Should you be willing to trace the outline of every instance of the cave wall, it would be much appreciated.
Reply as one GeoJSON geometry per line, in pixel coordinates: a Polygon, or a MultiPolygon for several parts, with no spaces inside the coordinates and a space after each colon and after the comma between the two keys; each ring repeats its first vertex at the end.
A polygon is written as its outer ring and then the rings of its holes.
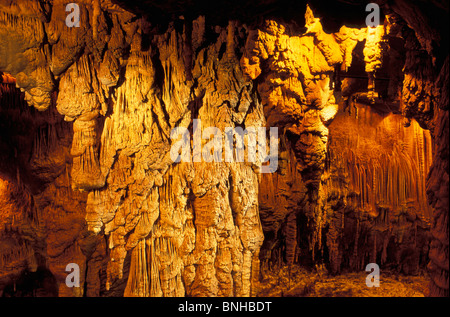
{"type": "Polygon", "coordinates": [[[379,114],[367,105],[356,104],[349,107],[347,112],[338,114],[330,127],[329,165],[325,172],[324,194],[329,216],[331,216],[329,229],[326,235],[332,269],[337,272],[342,261],[349,261],[348,266],[362,271],[367,263],[378,263],[387,270],[390,266],[406,274],[416,273],[427,264],[431,210],[427,203],[425,191],[426,180],[432,160],[431,137],[428,130],[423,130],[416,121],[412,121],[410,127],[404,127],[402,115],[396,114],[379,114]]]}
{"type": "Polygon", "coordinates": [[[401,0],[383,7],[387,14],[384,24],[376,28],[342,26],[334,34],[323,31],[322,20],[306,7],[305,29],[283,19],[269,18],[255,24],[232,19],[218,26],[206,15],[174,18],[164,27],[108,1],[79,1],[82,19],[79,27],[69,28],[65,25],[65,2],[61,1],[0,1],[0,31],[1,111],[0,172],[2,191],[0,289],[7,290],[25,272],[48,272],[47,285],[37,287],[44,294],[71,296],[255,296],[260,271],[283,263],[309,265],[325,262],[332,273],[363,269],[366,262],[395,265],[397,270],[411,275],[427,265],[429,240],[432,295],[448,294],[448,173],[448,57],[445,65],[436,45],[435,30],[417,23],[417,12],[401,0]],[[182,126],[193,132],[192,119],[201,119],[202,127],[279,127],[279,164],[276,173],[260,173],[261,163],[173,163],[170,157],[171,129],[182,126]],[[83,288],[66,288],[66,264],[79,263],[83,288]],[[366,80],[341,79],[339,74],[354,73],[357,67],[366,80]],[[389,76],[388,84],[379,84],[375,77],[389,76]]]}
{"type": "Polygon", "coordinates": [[[433,146],[433,160],[426,184],[427,199],[432,210],[431,239],[428,270],[431,278],[430,291],[431,296],[449,296],[448,223],[448,172],[448,76],[449,58],[448,51],[449,35],[447,29],[448,20],[444,18],[440,19],[441,14],[448,12],[448,2],[436,2],[435,6],[417,2],[407,2],[402,0],[388,6],[388,10],[398,16],[409,26],[411,30],[403,30],[405,39],[406,57],[404,68],[405,76],[403,81],[402,98],[402,114],[407,118],[414,118],[425,128],[431,131],[433,146]]]}
{"type": "MultiPolygon", "coordinates": [[[[252,90],[252,83],[243,76],[235,50],[235,35],[243,34],[243,27],[232,21],[226,28],[205,28],[204,19],[200,18],[192,23],[188,42],[184,25],[171,25],[165,33],[142,34],[147,27],[141,22],[105,21],[104,15],[96,16],[102,27],[93,29],[73,28],[66,37],[62,2],[53,4],[50,23],[43,24],[36,17],[23,15],[4,32],[27,32],[26,23],[35,23],[47,28],[47,38],[52,46],[48,61],[41,60],[41,73],[51,73],[49,83],[60,85],[57,96],[42,99],[43,92],[35,96],[27,90],[36,91],[34,73],[23,67],[9,64],[3,70],[15,76],[17,86],[24,87],[26,101],[39,110],[56,108],[59,122],[63,125],[62,138],[71,138],[63,145],[55,144],[60,138],[54,126],[47,122],[38,128],[32,145],[20,152],[31,164],[30,178],[36,174],[43,179],[44,186],[33,193],[33,202],[47,226],[41,230],[45,244],[43,266],[49,267],[57,281],[60,296],[86,295],[95,296],[118,284],[118,293],[127,296],[180,296],[184,295],[237,296],[252,296],[252,280],[258,276],[259,250],[263,237],[257,209],[257,166],[249,164],[184,163],[173,165],[169,154],[171,129],[177,126],[189,127],[193,115],[202,121],[202,127],[259,126],[265,124],[261,106],[252,90]],[[72,290],[65,286],[65,266],[72,262],[80,265],[82,280],[86,287],[72,290]],[[126,286],[114,282],[123,278],[126,260],[126,286]],[[108,39],[98,33],[101,28],[108,33],[108,39]],[[101,42],[93,48],[87,47],[97,40],[101,42]],[[60,153],[52,153],[54,147],[60,153]],[[186,56],[189,50],[193,56],[186,56]]],[[[112,5],[107,10],[119,10],[119,15],[129,20],[131,15],[112,5]]],[[[4,47],[13,46],[14,37],[6,37],[4,47]]],[[[40,33],[35,42],[22,47],[23,51],[44,37],[40,33]]],[[[37,3],[26,8],[31,11],[41,9],[37,3]]],[[[5,52],[10,59],[14,52],[5,52]]],[[[5,22],[11,13],[5,12],[5,22]]],[[[32,178],[30,186],[37,182],[32,178]]]]}
{"type": "Polygon", "coordinates": [[[434,117],[435,126],[433,136],[434,138],[433,161],[430,172],[427,179],[427,193],[428,201],[432,208],[433,212],[433,216],[431,229],[432,239],[429,256],[430,260],[428,267],[431,276],[430,289],[430,293],[436,296],[449,296],[449,290],[448,285],[449,281],[448,238],[449,229],[448,224],[449,189],[448,185],[449,173],[448,159],[449,151],[449,135],[448,108],[449,60],[448,56],[437,80],[437,85],[441,90],[440,99],[434,117]]]}

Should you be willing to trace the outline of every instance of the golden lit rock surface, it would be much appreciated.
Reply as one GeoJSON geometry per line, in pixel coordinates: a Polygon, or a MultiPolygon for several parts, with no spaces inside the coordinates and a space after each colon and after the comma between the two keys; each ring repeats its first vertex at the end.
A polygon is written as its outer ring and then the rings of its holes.
{"type": "Polygon", "coordinates": [[[419,9],[420,5],[400,0],[382,6],[386,17],[377,28],[342,24],[332,32],[328,32],[327,18],[308,5],[297,15],[304,25],[271,15],[250,21],[236,18],[216,22],[209,13],[179,15],[175,4],[160,4],[172,17],[163,23],[118,0],[79,0],[81,27],[67,27],[64,0],[0,1],[0,295],[15,296],[332,296],[326,285],[340,285],[343,296],[378,296],[358,289],[350,291],[342,279],[357,280],[360,273],[337,274],[362,271],[367,263],[376,263],[393,274],[420,275],[413,289],[391,282],[383,291],[392,295],[397,287],[404,296],[448,296],[448,89],[448,53],[437,44],[445,38],[419,9]],[[173,162],[170,156],[172,128],[184,127],[193,135],[193,119],[200,119],[202,133],[209,127],[225,128],[278,127],[278,167],[275,173],[261,173],[260,162],[173,162]],[[68,288],[65,283],[67,263],[79,264],[82,287],[68,288]],[[279,291],[286,266],[297,272],[292,287],[279,291]],[[431,285],[428,292],[418,290],[428,263],[431,285]],[[30,290],[24,287],[26,279],[34,281],[30,290]],[[271,280],[272,290],[260,283],[271,280]],[[311,268],[316,273],[306,274],[303,267],[311,268]]]}

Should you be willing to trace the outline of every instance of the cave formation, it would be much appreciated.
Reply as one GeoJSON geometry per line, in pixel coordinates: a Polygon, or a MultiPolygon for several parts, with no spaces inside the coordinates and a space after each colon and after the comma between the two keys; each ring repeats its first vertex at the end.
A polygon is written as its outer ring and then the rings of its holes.
{"type": "Polygon", "coordinates": [[[366,26],[366,1],[216,1],[149,1],[78,0],[80,26],[67,26],[66,0],[0,0],[0,296],[284,296],[336,296],[305,289],[321,280],[359,275],[357,282],[365,288],[366,264],[378,263],[382,274],[421,278],[427,286],[422,295],[449,296],[448,231],[448,99],[449,69],[448,46],[448,1],[379,0],[380,24],[375,27],[366,26]],[[262,162],[173,162],[170,156],[172,128],[181,127],[193,132],[193,119],[201,119],[203,128],[278,127],[278,167],[274,173],[261,173],[262,162]],[[80,287],[68,287],[66,267],[70,262],[80,266],[80,287]],[[318,279],[310,285],[305,282],[314,276],[318,279]]]}

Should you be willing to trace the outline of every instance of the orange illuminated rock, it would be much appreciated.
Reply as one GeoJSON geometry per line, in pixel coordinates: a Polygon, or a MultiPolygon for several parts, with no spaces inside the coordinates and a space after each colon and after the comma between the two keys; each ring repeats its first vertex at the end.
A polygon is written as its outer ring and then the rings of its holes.
{"type": "Polygon", "coordinates": [[[430,36],[433,24],[421,26],[425,13],[402,0],[384,6],[388,19],[376,29],[343,21],[333,12],[319,11],[305,4],[297,19],[286,18],[293,12],[257,15],[258,9],[230,8],[237,16],[223,20],[207,7],[191,15],[181,2],[158,4],[148,0],[135,7],[120,0],[79,0],[80,27],[67,26],[66,1],[0,0],[0,293],[10,296],[260,296],[258,279],[286,264],[316,267],[324,263],[333,275],[345,270],[362,270],[368,260],[411,275],[425,268],[429,253],[433,295],[448,295],[448,239],[446,235],[448,190],[448,134],[445,129],[448,125],[448,63],[436,51],[438,36],[430,36]],[[193,119],[200,119],[204,128],[271,127],[279,128],[279,168],[273,173],[260,173],[260,166],[251,162],[214,162],[174,163],[170,156],[172,128],[181,127],[193,133],[193,119]],[[65,282],[69,262],[79,265],[82,288],[69,288],[65,282]],[[330,14],[338,26],[328,33],[330,14]],[[31,289],[25,289],[29,279],[33,280],[31,289]]]}

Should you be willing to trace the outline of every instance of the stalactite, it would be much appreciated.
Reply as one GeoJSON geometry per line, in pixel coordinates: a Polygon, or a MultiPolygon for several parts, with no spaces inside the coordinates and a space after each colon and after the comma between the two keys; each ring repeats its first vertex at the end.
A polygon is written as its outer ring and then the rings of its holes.
{"type": "Polygon", "coordinates": [[[287,218],[286,239],[286,259],[288,264],[293,264],[295,256],[295,252],[297,244],[297,236],[296,215],[293,211],[287,218]]]}
{"type": "MultiPolygon", "coordinates": [[[[448,182],[441,159],[446,153],[440,139],[446,137],[442,115],[434,105],[445,92],[434,81],[434,67],[442,62],[414,19],[402,20],[390,11],[398,11],[396,0],[390,5],[384,25],[359,29],[342,26],[336,33],[327,33],[308,5],[305,10],[305,32],[280,18],[247,25],[233,19],[224,24],[205,17],[181,16],[164,26],[124,10],[125,1],[115,5],[108,0],[83,1],[80,27],[69,28],[64,22],[67,13],[59,1],[43,1],[16,1],[0,6],[0,108],[3,136],[12,132],[13,137],[1,143],[0,172],[28,196],[15,202],[18,212],[0,215],[9,238],[25,228],[55,277],[62,295],[97,294],[106,282],[107,295],[124,285],[126,296],[252,296],[257,294],[260,261],[271,267],[306,262],[329,264],[334,275],[350,262],[350,269],[361,269],[369,258],[390,265],[393,240],[395,257],[427,241],[426,233],[430,225],[434,228],[430,256],[435,287],[448,293],[445,251],[446,196],[442,192],[448,182]],[[169,155],[171,129],[177,126],[192,130],[192,119],[201,119],[206,127],[279,127],[280,135],[279,169],[274,174],[260,175],[257,164],[174,164],[169,155]],[[340,108],[339,74],[357,66],[359,61],[368,75],[371,98],[349,87],[345,109],[340,108]],[[387,52],[405,56],[404,75],[388,70],[390,98],[395,95],[394,101],[377,98],[379,72],[386,72],[383,62],[387,52]],[[62,262],[79,261],[85,279],[95,279],[93,287],[86,280],[79,293],[64,290],[62,262]],[[400,35],[388,33],[402,28],[401,52],[383,47],[400,35]],[[400,111],[406,117],[415,117],[405,129],[395,109],[401,98],[400,111]],[[393,87],[392,75],[403,79],[402,87],[393,87]],[[20,215],[21,210],[32,210],[32,219],[20,215]],[[358,43],[365,44],[362,53],[354,50],[358,43]],[[443,154],[432,153],[431,144],[438,148],[443,154]],[[434,140],[421,127],[431,128],[434,140]],[[98,272],[106,264],[106,278],[98,272]],[[3,157],[13,165],[3,166],[3,157]],[[424,182],[433,163],[428,183],[424,182]],[[128,281],[117,282],[128,275],[128,281]]],[[[20,246],[11,252],[17,259],[31,255],[20,246]]],[[[440,110],[446,111],[445,99],[440,110]]]]}

